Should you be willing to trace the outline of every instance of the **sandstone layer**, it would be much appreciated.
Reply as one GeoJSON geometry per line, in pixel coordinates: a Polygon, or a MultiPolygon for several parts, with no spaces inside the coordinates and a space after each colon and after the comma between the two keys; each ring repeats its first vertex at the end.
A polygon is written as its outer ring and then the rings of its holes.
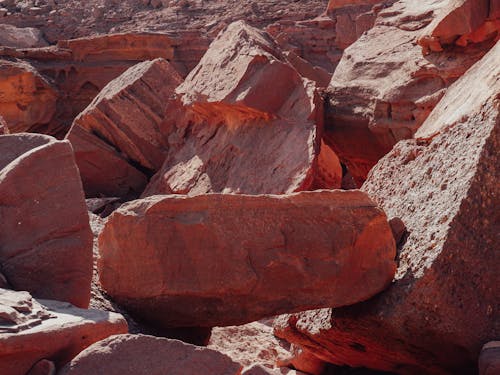
{"type": "Polygon", "coordinates": [[[385,288],[392,279],[395,267],[394,261],[395,249],[393,237],[384,214],[362,192],[318,191],[282,196],[259,196],[212,194],[192,197],[178,196],[156,196],[127,203],[112,214],[99,238],[100,257],[98,263],[101,286],[118,302],[139,316],[167,327],[207,327],[240,324],[253,321],[266,316],[324,306],[343,306],[364,300],[385,288]]]}
{"type": "Polygon", "coordinates": [[[498,184],[500,125],[499,101],[500,83],[500,42],[460,79],[452,85],[420,131],[420,139],[400,142],[371,172],[363,188],[387,213],[390,218],[397,217],[403,221],[407,231],[400,244],[396,282],[387,290],[370,301],[350,308],[317,311],[284,318],[276,329],[277,334],[312,350],[321,358],[334,363],[361,366],[400,373],[470,373],[474,371],[482,344],[500,335],[497,286],[500,282],[497,270],[500,265],[496,250],[499,246],[496,208],[500,199],[498,184]]]}
{"type": "Polygon", "coordinates": [[[2,224],[0,228],[0,261],[2,272],[14,289],[30,291],[35,297],[68,301],[79,307],[88,307],[90,295],[90,283],[92,272],[92,237],[81,182],[70,144],[66,141],[57,141],[49,136],[30,134],[14,134],[0,136],[0,216],[2,224]]]}

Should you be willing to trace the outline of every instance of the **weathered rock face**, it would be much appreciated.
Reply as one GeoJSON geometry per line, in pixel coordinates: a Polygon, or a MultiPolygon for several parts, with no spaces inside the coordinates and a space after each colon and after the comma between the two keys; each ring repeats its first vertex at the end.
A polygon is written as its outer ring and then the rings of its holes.
{"type": "MultiPolygon", "coordinates": [[[[325,139],[346,165],[359,185],[365,180],[368,172],[382,156],[388,152],[397,141],[411,137],[430,113],[448,86],[483,56],[494,43],[491,39],[479,44],[470,45],[466,49],[451,45],[442,52],[424,55],[416,40],[435,31],[434,23],[446,17],[455,17],[457,0],[428,0],[416,2],[409,0],[401,0],[379,12],[374,27],[362,36],[346,50],[332,78],[330,85],[326,110],[325,139]]],[[[479,2],[470,2],[474,9],[480,8],[479,2]]]]}
{"type": "Polygon", "coordinates": [[[155,375],[169,374],[173,375],[196,374],[206,374],[237,375],[241,373],[241,366],[233,361],[228,357],[214,350],[194,346],[180,341],[144,335],[116,335],[96,343],[82,352],[67,365],[59,374],[64,375],[86,375],[92,373],[105,373],[111,375],[133,375],[143,373],[155,375]]]}
{"type": "Polygon", "coordinates": [[[42,34],[39,29],[33,28],[20,28],[10,25],[4,24],[0,24],[0,46],[19,48],[23,48],[42,47],[49,45],[43,38],[42,34]]]}
{"type": "Polygon", "coordinates": [[[51,121],[56,109],[57,93],[52,87],[30,64],[23,62],[15,62],[4,60],[0,60],[0,114],[4,119],[12,133],[27,131],[36,131],[39,127],[44,125],[51,121]]]}
{"type": "Polygon", "coordinates": [[[242,22],[237,22],[230,25],[212,44],[200,63],[177,89],[184,106],[171,109],[163,126],[171,129],[169,139],[169,153],[160,171],[154,176],[143,195],[179,193],[192,195],[211,192],[224,192],[258,194],[265,193],[286,193],[320,187],[327,188],[339,188],[342,174],[339,160],[327,146],[321,147],[322,119],[322,101],[313,82],[303,78],[288,62],[268,35],[242,22]]]}
{"type": "Polygon", "coordinates": [[[183,80],[165,59],[156,59],[135,65],[107,85],[87,108],[75,120],[67,137],[73,144],[77,163],[80,169],[87,196],[106,195],[122,195],[129,192],[127,188],[138,190],[145,186],[146,176],[141,172],[157,171],[164,161],[168,147],[168,132],[161,127],[169,101],[176,88],[183,80]]]}
{"type": "Polygon", "coordinates": [[[496,250],[499,246],[496,213],[499,200],[498,179],[500,128],[499,100],[500,84],[500,44],[498,43],[487,55],[451,87],[418,133],[420,140],[402,141],[374,168],[363,187],[387,213],[389,217],[400,217],[409,232],[398,256],[399,264],[395,283],[387,290],[370,301],[350,308],[324,310],[292,317],[276,330],[279,335],[312,349],[321,358],[334,363],[362,366],[401,373],[473,373],[482,344],[500,335],[497,287],[500,282],[497,270],[500,265],[496,250]]]}
{"type": "Polygon", "coordinates": [[[86,347],[109,336],[127,332],[127,324],[121,315],[97,310],[83,310],[63,302],[47,300],[34,300],[28,292],[17,292],[0,289],[0,366],[2,373],[12,375],[24,375],[39,361],[43,359],[50,359],[55,361],[59,366],[67,362],[86,347]]]}
{"type": "Polygon", "coordinates": [[[2,224],[0,228],[0,261],[2,272],[15,289],[29,291],[36,297],[67,301],[81,307],[88,307],[90,295],[90,283],[92,272],[92,237],[79,174],[69,142],[57,141],[47,136],[31,134],[0,135],[0,216],[2,224]]]}
{"type": "Polygon", "coordinates": [[[7,125],[3,119],[2,115],[1,117],[0,115],[0,135],[8,134],[9,132],[7,125]]]}
{"type": "Polygon", "coordinates": [[[494,375],[500,372],[500,341],[493,341],[484,345],[481,352],[479,360],[479,375],[494,375]]]}
{"type": "Polygon", "coordinates": [[[99,239],[100,257],[98,263],[101,284],[112,298],[138,315],[157,324],[169,327],[200,326],[205,327],[241,324],[286,311],[297,311],[322,306],[338,306],[351,304],[368,298],[386,287],[391,280],[394,272],[395,245],[385,215],[362,192],[319,191],[299,193],[287,196],[255,196],[220,194],[212,194],[193,197],[179,196],[156,196],[123,205],[111,215],[99,239]]]}

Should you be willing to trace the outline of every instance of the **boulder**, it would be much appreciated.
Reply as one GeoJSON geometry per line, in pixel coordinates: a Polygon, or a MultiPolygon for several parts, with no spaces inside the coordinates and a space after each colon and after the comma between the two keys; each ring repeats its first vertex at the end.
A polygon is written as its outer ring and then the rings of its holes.
{"type": "Polygon", "coordinates": [[[500,373],[500,341],[493,341],[484,345],[481,351],[479,359],[479,375],[494,375],[500,373]]]}
{"type": "Polygon", "coordinates": [[[394,284],[380,295],[365,303],[346,308],[321,310],[283,318],[274,330],[279,336],[310,349],[320,358],[332,363],[366,367],[405,374],[474,373],[482,344],[500,336],[498,313],[499,260],[495,249],[499,249],[497,210],[500,194],[498,180],[500,129],[499,74],[500,42],[460,79],[454,83],[417,134],[418,139],[399,142],[389,154],[380,161],[370,174],[363,188],[387,213],[390,218],[398,217],[404,222],[406,229],[398,256],[399,265],[394,284]]]}
{"type": "Polygon", "coordinates": [[[113,336],[92,345],[78,355],[59,372],[60,375],[87,375],[93,373],[104,373],[108,375],[134,375],[138,374],[159,375],[167,374],[172,375],[205,374],[236,375],[241,374],[241,366],[217,351],[184,343],[180,341],[144,335],[135,335],[127,334],[113,336]]]}
{"type": "Polygon", "coordinates": [[[3,274],[14,289],[30,291],[36,297],[70,302],[79,307],[88,307],[92,272],[92,236],[81,183],[70,144],[66,141],[57,141],[49,136],[30,134],[13,134],[0,136],[0,216],[2,220],[0,227],[0,263],[3,274]]]}
{"type": "Polygon", "coordinates": [[[208,327],[241,324],[254,321],[266,316],[324,306],[339,306],[352,304],[367,299],[385,288],[391,282],[395,268],[395,244],[384,213],[373,204],[364,193],[357,191],[317,191],[281,196],[265,195],[257,196],[222,194],[211,194],[192,197],[176,195],[151,197],[124,204],[110,216],[99,238],[100,257],[98,264],[101,285],[113,299],[133,313],[159,326],[168,327],[208,327]]]}
{"type": "Polygon", "coordinates": [[[31,368],[30,374],[39,374],[44,368],[48,368],[46,373],[50,374],[50,363],[41,360],[50,359],[59,366],[63,365],[85,348],[90,345],[111,335],[127,332],[127,324],[121,315],[97,310],[86,310],[77,308],[68,303],[49,300],[34,300],[28,292],[18,292],[0,289],[0,366],[3,374],[14,375],[26,375],[31,368]]]}
{"type": "MultiPolygon", "coordinates": [[[[441,52],[434,52],[425,56],[416,41],[432,32],[434,23],[455,13],[457,4],[465,1],[447,0],[425,0],[416,2],[412,0],[400,0],[379,12],[374,26],[346,49],[330,83],[325,111],[325,142],[332,147],[360,186],[370,170],[399,140],[411,138],[442,97],[447,87],[483,56],[494,44],[493,35],[485,42],[464,47],[450,46],[441,52]]],[[[474,11],[483,1],[469,1],[474,11]]]]}
{"type": "Polygon", "coordinates": [[[49,45],[44,39],[41,31],[35,28],[28,27],[24,28],[14,27],[16,26],[5,24],[0,24],[0,46],[9,47],[20,48],[24,48],[43,47],[49,45]]]}
{"type": "Polygon", "coordinates": [[[56,103],[58,95],[54,88],[28,63],[0,60],[0,113],[4,119],[11,133],[27,131],[34,131],[50,122],[56,110],[56,103]]]}
{"type": "Polygon", "coordinates": [[[278,194],[320,188],[339,188],[342,175],[340,163],[334,152],[326,146],[321,147],[322,125],[323,121],[322,100],[313,82],[303,78],[287,61],[269,35],[242,22],[235,22],[219,35],[200,62],[176,91],[181,97],[178,104],[171,108],[164,128],[170,130],[168,155],[161,169],[152,179],[142,197],[158,194],[186,194],[193,195],[214,192],[257,194],[278,194]]]}

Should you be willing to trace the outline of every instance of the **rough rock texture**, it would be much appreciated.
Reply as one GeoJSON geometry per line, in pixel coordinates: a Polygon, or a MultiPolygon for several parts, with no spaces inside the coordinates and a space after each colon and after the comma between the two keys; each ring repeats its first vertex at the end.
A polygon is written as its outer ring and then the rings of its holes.
{"type": "Polygon", "coordinates": [[[4,24],[0,24],[0,46],[19,48],[43,47],[48,45],[47,43],[43,38],[42,34],[39,29],[33,28],[20,28],[10,25],[4,24]]]}
{"type": "Polygon", "coordinates": [[[44,359],[39,361],[29,370],[29,372],[25,375],[55,375],[56,373],[56,367],[54,363],[54,362],[44,359]]]}
{"type": "MultiPolygon", "coordinates": [[[[326,110],[325,139],[334,149],[354,177],[359,186],[365,179],[369,170],[400,140],[412,137],[442,96],[446,88],[484,55],[493,44],[494,33],[486,42],[466,47],[448,46],[444,51],[425,55],[416,41],[436,28],[432,25],[436,20],[449,17],[455,12],[456,0],[425,0],[416,2],[412,0],[401,0],[379,12],[373,28],[363,35],[346,50],[332,78],[330,85],[326,110]]],[[[478,7],[482,1],[469,2],[478,7]]]]}
{"type": "Polygon", "coordinates": [[[335,363],[363,366],[402,373],[473,373],[482,344],[500,336],[497,286],[500,282],[497,270],[500,265],[496,251],[499,247],[497,210],[500,194],[497,182],[499,178],[500,106],[498,94],[500,90],[500,42],[488,54],[449,89],[422,129],[420,139],[400,142],[372,171],[363,187],[387,213],[389,217],[399,217],[405,224],[408,232],[398,256],[399,265],[395,282],[389,289],[370,301],[350,308],[317,311],[290,317],[288,322],[281,322],[275,330],[279,335],[313,350],[322,359],[335,363]]]}
{"type": "Polygon", "coordinates": [[[481,351],[479,362],[479,375],[494,375],[500,373],[500,341],[493,341],[484,345],[481,351]]]}
{"type": "Polygon", "coordinates": [[[154,176],[143,195],[178,193],[192,195],[211,192],[225,192],[254,194],[269,193],[277,194],[319,188],[339,188],[342,176],[340,162],[335,154],[326,146],[321,147],[322,119],[322,101],[313,82],[303,78],[286,60],[268,34],[251,27],[243,22],[234,22],[213,42],[199,64],[177,89],[184,107],[171,109],[163,127],[171,129],[169,138],[170,146],[168,155],[160,171],[154,176]]]}
{"type": "Polygon", "coordinates": [[[0,135],[8,134],[9,133],[9,129],[8,129],[7,125],[3,119],[2,115],[1,117],[0,115],[0,135]]]}
{"type": "Polygon", "coordinates": [[[81,307],[88,307],[92,272],[92,237],[81,183],[70,144],[66,141],[57,141],[47,136],[31,134],[0,135],[0,219],[0,263],[3,274],[14,289],[30,291],[36,297],[67,301],[81,307]]]}
{"type": "Polygon", "coordinates": [[[12,133],[27,131],[36,131],[39,127],[44,125],[51,121],[56,109],[57,94],[53,87],[29,64],[25,62],[16,62],[4,60],[0,60],[0,114],[4,119],[12,133]]]}
{"type": "Polygon", "coordinates": [[[137,191],[144,187],[147,177],[141,172],[154,172],[160,168],[165,158],[168,147],[168,132],[161,127],[169,101],[176,88],[183,80],[165,59],[156,59],[135,65],[107,85],[92,102],[75,120],[66,138],[72,142],[77,163],[80,169],[83,183],[87,196],[122,196],[130,191],[137,191]]]}
{"type": "Polygon", "coordinates": [[[67,362],[82,350],[88,346],[111,335],[127,332],[127,325],[124,319],[118,314],[94,310],[85,310],[77,308],[68,303],[48,300],[34,300],[28,292],[17,292],[0,289],[0,367],[2,374],[15,375],[24,375],[38,362],[43,359],[49,359],[55,361],[59,366],[67,362]]]}
{"type": "Polygon", "coordinates": [[[104,373],[108,375],[134,375],[138,374],[159,375],[167,374],[174,375],[208,374],[235,375],[241,374],[241,366],[226,356],[213,350],[184,343],[180,341],[144,335],[116,335],[96,343],[82,352],[60,371],[60,375],[87,375],[93,373],[104,373]]]}
{"type": "Polygon", "coordinates": [[[361,192],[319,191],[283,196],[255,196],[220,194],[212,194],[193,197],[179,196],[155,196],[123,205],[110,216],[99,238],[100,257],[98,263],[101,285],[114,300],[143,318],[167,327],[222,326],[246,323],[278,313],[296,311],[322,306],[338,306],[351,304],[368,298],[386,287],[393,277],[395,246],[385,215],[361,192]]]}

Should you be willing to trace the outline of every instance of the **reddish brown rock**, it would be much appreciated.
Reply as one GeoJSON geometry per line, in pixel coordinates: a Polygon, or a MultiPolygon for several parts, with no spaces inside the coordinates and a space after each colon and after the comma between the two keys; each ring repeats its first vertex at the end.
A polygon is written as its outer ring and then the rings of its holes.
{"type": "Polygon", "coordinates": [[[19,48],[41,47],[48,46],[47,42],[43,38],[42,34],[39,29],[33,28],[19,28],[11,25],[5,24],[0,24],[0,46],[19,48]]]}
{"type": "Polygon", "coordinates": [[[363,187],[387,213],[390,218],[399,217],[406,226],[407,234],[398,256],[399,265],[395,282],[390,288],[368,302],[352,307],[299,314],[278,325],[277,334],[312,350],[320,358],[333,363],[367,367],[406,374],[437,373],[474,373],[481,346],[486,342],[500,336],[498,310],[499,260],[495,249],[499,249],[497,210],[499,200],[498,175],[500,134],[499,65],[500,43],[491,51],[450,88],[421,129],[422,139],[399,142],[392,151],[376,165],[363,187]]]}
{"type": "Polygon", "coordinates": [[[138,374],[163,375],[206,374],[237,375],[241,373],[241,366],[233,361],[228,357],[216,351],[202,347],[198,347],[175,340],[143,335],[116,335],[96,343],[82,352],[60,371],[60,375],[85,375],[93,373],[104,373],[108,375],[133,375],[138,374]]]}
{"type": "Polygon", "coordinates": [[[454,0],[428,0],[416,2],[409,0],[401,0],[379,12],[374,27],[362,36],[346,50],[332,78],[330,85],[326,109],[325,140],[334,150],[353,175],[359,186],[365,179],[369,170],[400,140],[412,137],[442,96],[446,88],[482,57],[495,42],[491,39],[479,44],[470,45],[466,49],[458,47],[449,47],[445,51],[424,56],[420,47],[416,42],[421,36],[426,34],[434,21],[448,16],[453,10],[454,0]]]}
{"type": "Polygon", "coordinates": [[[0,314],[1,318],[0,331],[0,366],[3,374],[14,375],[25,375],[30,370],[35,374],[36,366],[40,372],[45,366],[38,361],[48,359],[55,361],[58,366],[63,365],[85,348],[90,345],[111,335],[127,332],[127,324],[121,315],[97,310],[85,310],[77,308],[68,303],[48,300],[35,300],[26,292],[17,292],[0,289],[0,314]]]}
{"type": "Polygon", "coordinates": [[[0,135],[8,134],[9,132],[7,125],[3,119],[4,118],[0,116],[0,135]]]}
{"type": "Polygon", "coordinates": [[[303,78],[286,60],[268,34],[249,26],[243,22],[237,22],[230,25],[212,44],[200,63],[177,90],[185,107],[170,110],[164,128],[170,128],[168,155],[161,169],[152,179],[143,196],[172,193],[193,195],[211,192],[243,193],[254,194],[270,193],[277,194],[319,188],[340,188],[341,172],[340,164],[335,154],[325,146],[321,149],[322,121],[322,100],[313,82],[303,78]]]}
{"type": "Polygon", "coordinates": [[[20,290],[29,290],[35,297],[55,299],[70,302],[80,307],[88,307],[90,295],[90,283],[92,272],[92,237],[81,182],[70,144],[66,141],[59,141],[47,136],[31,134],[0,135],[0,215],[2,222],[0,229],[0,262],[3,273],[13,288],[20,290]]]}
{"type": "Polygon", "coordinates": [[[481,351],[479,359],[479,375],[494,375],[500,373],[500,341],[493,341],[484,345],[481,351]]]}
{"type": "Polygon", "coordinates": [[[56,108],[57,93],[53,88],[30,64],[23,62],[15,62],[4,60],[0,60],[0,114],[4,119],[11,133],[27,131],[35,131],[40,127],[50,122],[55,112],[56,108]]]}
{"type": "Polygon", "coordinates": [[[101,284],[112,298],[139,316],[166,327],[200,326],[205,327],[241,324],[286,311],[297,311],[322,306],[338,306],[351,304],[368,298],[386,287],[393,277],[395,248],[390,228],[383,213],[360,191],[317,191],[284,196],[259,196],[212,194],[192,197],[180,196],[156,196],[125,204],[112,214],[99,238],[100,257],[98,263],[101,284]]]}
{"type": "Polygon", "coordinates": [[[55,364],[51,361],[45,359],[37,362],[29,371],[26,375],[55,375],[56,373],[56,369],[55,364]]]}

